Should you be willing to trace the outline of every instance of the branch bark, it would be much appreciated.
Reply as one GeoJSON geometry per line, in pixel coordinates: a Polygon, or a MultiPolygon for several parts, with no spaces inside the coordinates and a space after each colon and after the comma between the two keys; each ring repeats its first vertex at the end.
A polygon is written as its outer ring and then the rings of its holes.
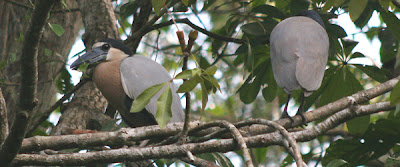
{"type": "Polygon", "coordinates": [[[50,0],[38,0],[35,6],[35,9],[30,20],[29,27],[25,34],[22,51],[21,58],[21,76],[22,74],[21,87],[19,101],[19,110],[12,126],[11,131],[9,135],[2,146],[0,153],[0,164],[7,166],[14,158],[18,152],[21,146],[22,141],[25,135],[29,115],[33,110],[37,103],[36,97],[38,76],[37,58],[39,42],[42,36],[45,24],[46,24],[50,10],[56,1],[50,0]]]}
{"type": "MultiPolygon", "coordinates": [[[[197,154],[211,152],[225,152],[240,149],[235,139],[221,139],[198,143],[189,143],[180,145],[176,144],[161,146],[139,148],[135,147],[129,148],[124,148],[95,152],[54,155],[19,154],[14,161],[14,165],[82,165],[94,162],[119,162],[127,160],[136,160],[185,157],[187,151],[197,154]]],[[[390,105],[388,101],[379,103],[361,106],[355,106],[353,110],[347,109],[334,114],[330,117],[316,125],[311,129],[289,133],[299,142],[309,141],[323,134],[329,130],[346,121],[361,116],[395,108],[390,105]]],[[[111,143],[109,142],[98,142],[101,140],[107,140],[106,136],[101,137],[100,135],[113,134],[114,139],[108,138],[109,141],[129,141],[135,141],[138,139],[150,138],[167,132],[171,135],[175,135],[181,131],[182,123],[168,124],[164,129],[155,128],[158,126],[147,127],[132,129],[124,129],[125,131],[118,134],[114,132],[94,134],[72,135],[68,136],[71,140],[75,140],[76,145],[80,142],[81,146],[96,145],[94,144],[103,145],[111,143]],[[148,136],[141,136],[145,133],[143,129],[147,129],[148,136]],[[90,143],[93,139],[96,143],[90,143]],[[174,134],[170,132],[175,131],[174,134]],[[84,141],[78,141],[85,139],[84,141]]],[[[282,141],[286,139],[278,132],[262,134],[243,138],[245,142],[249,147],[264,147],[272,145],[282,145],[282,141]]],[[[41,137],[42,139],[55,140],[60,144],[65,144],[66,140],[57,140],[64,136],[58,136],[56,137],[41,137]]],[[[204,125],[192,121],[191,125],[196,127],[204,125]]],[[[266,129],[266,125],[258,125],[266,129]]],[[[249,120],[251,123],[255,120],[249,120]]]]}

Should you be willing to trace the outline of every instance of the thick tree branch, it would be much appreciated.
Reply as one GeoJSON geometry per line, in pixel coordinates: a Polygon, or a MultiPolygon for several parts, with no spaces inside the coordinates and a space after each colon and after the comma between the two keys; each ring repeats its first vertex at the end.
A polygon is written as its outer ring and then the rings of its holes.
{"type": "MultiPolygon", "coordinates": [[[[192,23],[189,19],[185,18],[183,19],[175,19],[176,23],[182,23],[186,24],[196,30],[212,38],[228,42],[232,42],[240,44],[242,44],[246,41],[244,40],[235,38],[231,38],[220,35],[206,30],[192,23]]],[[[152,29],[148,29],[150,30],[148,32],[164,27],[174,24],[175,23],[171,20],[166,22],[165,22],[152,26],[152,29]]]]}
{"type": "MultiPolygon", "coordinates": [[[[336,101],[323,106],[312,111],[307,112],[303,114],[308,122],[311,122],[331,115],[336,112],[347,108],[352,105],[357,104],[361,104],[370,100],[376,97],[384,94],[392,90],[399,80],[400,76],[399,76],[372,88],[366,90],[360,91],[350,96],[344,97],[336,101]]],[[[282,125],[286,128],[299,126],[303,124],[301,116],[297,116],[293,117],[295,123],[291,123],[290,119],[284,119],[278,120],[278,123],[282,125]]],[[[265,129],[259,132],[264,133],[270,129],[265,129]]]]}
{"type": "MultiPolygon", "coordinates": [[[[225,152],[240,149],[234,139],[219,139],[221,140],[210,141],[199,143],[191,143],[180,145],[175,144],[163,146],[136,148],[123,148],[104,151],[83,153],[77,153],[57,155],[48,155],[22,154],[18,155],[14,161],[15,165],[82,165],[94,162],[120,162],[126,160],[141,160],[148,159],[186,157],[186,150],[196,154],[211,152],[225,152]]],[[[302,142],[311,140],[342,123],[346,121],[357,117],[374,113],[394,109],[388,102],[382,102],[374,104],[354,107],[354,110],[346,109],[335,114],[315,126],[312,129],[289,133],[298,141],[302,142]]],[[[285,140],[279,132],[274,132],[244,138],[244,140],[249,147],[264,147],[272,145],[281,145],[283,140],[285,140]]],[[[80,143],[87,146],[89,142],[99,137],[98,134],[86,134],[82,135],[70,135],[71,140],[75,139],[75,143],[80,143]],[[83,135],[87,139],[83,141],[79,141],[79,138],[84,140],[83,135]]],[[[139,128],[134,129],[125,129],[125,133],[114,134],[114,138],[119,138],[120,141],[128,139],[135,139],[136,135],[132,132],[140,132],[139,128]]],[[[182,123],[174,125],[170,124],[161,130],[153,131],[159,133],[169,127],[170,128],[174,126],[182,127],[182,123]]],[[[57,140],[56,138],[60,139],[63,136],[56,136],[54,137],[47,137],[47,139],[57,140]]],[[[96,144],[100,145],[109,144],[106,142],[100,144],[98,139],[96,144]]],[[[200,126],[197,122],[190,124],[200,126]]],[[[61,145],[64,141],[59,142],[61,145]]],[[[116,132],[108,132],[111,134],[116,132]]],[[[171,129],[166,130],[171,132],[171,129]]],[[[174,133],[177,134],[179,130],[174,133]]],[[[103,135],[108,133],[102,133],[103,135]]]]}
{"type": "Polygon", "coordinates": [[[35,9],[31,17],[27,31],[26,31],[22,49],[21,58],[21,75],[22,75],[20,95],[19,98],[19,109],[12,126],[11,131],[9,135],[3,145],[0,151],[0,165],[8,166],[18,152],[25,134],[26,129],[29,115],[37,104],[36,100],[36,96],[38,76],[37,58],[39,42],[42,36],[45,24],[46,24],[50,10],[56,1],[52,0],[38,0],[35,6],[35,9]]]}
{"type": "Polygon", "coordinates": [[[8,136],[9,129],[8,124],[7,113],[7,109],[5,100],[3,95],[2,92],[1,87],[0,90],[0,147],[8,136]]]}

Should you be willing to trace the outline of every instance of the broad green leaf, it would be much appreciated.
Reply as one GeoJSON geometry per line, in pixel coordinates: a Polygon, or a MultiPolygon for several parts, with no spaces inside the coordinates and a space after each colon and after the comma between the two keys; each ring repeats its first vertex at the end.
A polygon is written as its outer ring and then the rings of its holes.
{"type": "Polygon", "coordinates": [[[334,6],[336,7],[340,7],[346,0],[331,0],[334,1],[334,6]]]}
{"type": "Polygon", "coordinates": [[[209,67],[205,70],[204,75],[214,75],[218,68],[214,65],[209,67]]]}
{"type": "Polygon", "coordinates": [[[245,83],[242,86],[239,91],[240,95],[240,97],[241,101],[245,103],[245,104],[249,104],[253,102],[256,98],[259,92],[261,85],[260,78],[259,80],[257,76],[256,78],[253,82],[245,83]]]}
{"type": "Polygon", "coordinates": [[[325,4],[322,9],[323,12],[326,12],[330,9],[335,5],[335,0],[327,0],[325,4]]]}
{"type": "Polygon", "coordinates": [[[356,58],[364,58],[365,56],[365,55],[359,52],[356,52],[351,55],[351,59],[356,58]]]}
{"type": "Polygon", "coordinates": [[[52,30],[57,36],[61,36],[63,35],[65,31],[61,25],[57,24],[49,23],[49,26],[52,30]]]}
{"type": "Polygon", "coordinates": [[[347,34],[344,29],[340,26],[335,24],[327,24],[326,28],[328,33],[330,34],[328,35],[332,35],[336,37],[334,38],[342,38],[347,36],[347,34]]]}
{"type": "Polygon", "coordinates": [[[390,98],[390,104],[393,106],[400,103],[400,82],[398,82],[394,87],[391,93],[390,98]]]}
{"type": "Polygon", "coordinates": [[[187,79],[192,77],[193,75],[192,76],[193,71],[191,70],[186,70],[181,72],[175,76],[175,79],[187,79]]]}
{"type": "Polygon", "coordinates": [[[367,129],[370,122],[371,115],[366,115],[364,116],[358,117],[354,119],[350,120],[346,122],[346,126],[350,134],[355,135],[362,135],[367,129]]]}
{"type": "Polygon", "coordinates": [[[390,1],[388,0],[378,0],[379,3],[384,10],[388,11],[389,9],[390,1]]]}
{"type": "Polygon", "coordinates": [[[345,160],[341,159],[337,159],[333,160],[330,162],[329,163],[327,166],[328,167],[340,167],[346,165],[344,164],[348,164],[345,160]]]}
{"type": "Polygon", "coordinates": [[[265,148],[254,148],[251,150],[255,152],[255,154],[254,154],[256,159],[258,163],[262,163],[267,157],[267,155],[268,147],[263,147],[265,148]]]}
{"type": "Polygon", "coordinates": [[[188,92],[195,88],[195,86],[199,83],[203,81],[203,79],[199,76],[197,75],[195,76],[189,80],[187,80],[178,88],[177,93],[183,93],[188,92]]]}
{"type": "MultiPolygon", "coordinates": [[[[350,95],[359,91],[363,90],[363,87],[355,77],[353,73],[351,73],[348,66],[344,66],[337,71],[332,77],[329,82],[328,82],[324,92],[322,93],[320,101],[320,105],[324,105],[337,100],[343,97],[350,95]]],[[[355,134],[360,134],[364,133],[366,129],[369,122],[369,116],[362,117],[349,121],[348,122],[347,127],[350,133],[355,134]]]]}
{"type": "Polygon", "coordinates": [[[396,16],[394,13],[385,11],[386,10],[380,10],[380,15],[385,23],[386,23],[388,27],[396,38],[398,40],[400,40],[400,21],[396,16]]]}
{"type": "Polygon", "coordinates": [[[368,0],[350,0],[349,7],[349,14],[352,21],[354,22],[359,18],[366,7],[368,2],[368,0]]]}
{"type": "Polygon", "coordinates": [[[172,92],[169,84],[166,87],[160,96],[157,102],[157,112],[155,118],[160,127],[163,128],[170,120],[172,116],[171,106],[172,104],[173,99],[172,92]]]}
{"type": "Polygon", "coordinates": [[[400,140],[399,136],[400,134],[400,120],[396,119],[380,119],[375,123],[369,125],[368,129],[362,136],[358,137],[354,137],[351,139],[344,140],[340,139],[334,142],[330,143],[330,147],[326,149],[326,154],[322,160],[322,165],[325,166],[330,162],[336,159],[343,159],[349,164],[345,166],[355,166],[364,165],[372,160],[376,159],[388,153],[400,140]]]}
{"type": "Polygon", "coordinates": [[[206,107],[208,100],[208,95],[206,87],[203,81],[202,83],[201,81],[200,86],[201,84],[202,99],[202,111],[204,111],[206,107]]]}
{"type": "Polygon", "coordinates": [[[276,87],[268,86],[266,87],[262,90],[262,94],[264,98],[267,102],[272,102],[276,96],[277,89],[276,87]]]}
{"type": "Polygon", "coordinates": [[[371,66],[365,65],[366,66],[360,65],[353,65],[362,71],[370,77],[375,80],[381,83],[385,82],[389,79],[385,76],[389,73],[388,72],[386,69],[379,69],[379,68],[375,66],[371,66]]]}
{"type": "Polygon", "coordinates": [[[77,71],[81,71],[82,72],[86,71],[87,67],[88,69],[89,64],[84,62],[84,63],[79,66],[77,70],[77,71]]]}
{"type": "Polygon", "coordinates": [[[160,12],[162,8],[163,8],[166,1],[167,0],[152,0],[152,5],[156,14],[156,15],[160,15],[160,12]]]}
{"type": "Polygon", "coordinates": [[[189,4],[189,0],[181,0],[182,3],[186,6],[190,5],[189,4]]]}
{"type": "Polygon", "coordinates": [[[221,91],[220,88],[220,84],[219,86],[218,81],[215,77],[211,76],[203,76],[203,78],[210,82],[216,89],[217,87],[217,90],[221,91]]]}
{"type": "Polygon", "coordinates": [[[136,113],[142,111],[149,102],[151,98],[165,86],[165,85],[170,82],[164,82],[150,87],[145,90],[136,98],[135,99],[132,103],[132,105],[130,111],[132,113],[136,113]]]}
{"type": "Polygon", "coordinates": [[[252,12],[257,13],[261,13],[269,16],[272,17],[278,18],[282,20],[286,18],[286,15],[280,10],[273,6],[265,4],[261,5],[260,5],[252,9],[252,12]]]}

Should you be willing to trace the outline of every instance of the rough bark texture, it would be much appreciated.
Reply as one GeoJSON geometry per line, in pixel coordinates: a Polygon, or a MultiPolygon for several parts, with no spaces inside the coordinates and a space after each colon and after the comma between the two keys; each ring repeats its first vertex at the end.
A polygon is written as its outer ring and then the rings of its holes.
{"type": "Polygon", "coordinates": [[[3,96],[1,88],[0,89],[0,145],[2,145],[6,138],[9,132],[8,125],[7,114],[7,110],[5,100],[3,96]]]}
{"type": "MultiPolygon", "coordinates": [[[[60,3],[56,3],[52,10],[58,12],[52,12],[50,15],[49,23],[59,24],[63,27],[65,31],[63,35],[59,37],[46,25],[40,44],[38,59],[39,69],[37,97],[39,103],[35,111],[31,115],[30,125],[32,125],[41,114],[44,111],[56,101],[55,97],[57,89],[54,83],[59,71],[64,65],[67,59],[70,50],[77,36],[82,24],[79,11],[69,11],[60,3]],[[46,49],[47,54],[44,53],[46,49]]],[[[14,1],[1,1],[0,4],[0,32],[0,85],[3,90],[4,96],[7,103],[8,113],[8,119],[12,120],[15,115],[17,101],[19,94],[19,87],[20,75],[19,66],[20,52],[22,44],[22,40],[31,14],[33,10],[33,6],[26,0],[18,0],[14,1]]],[[[68,8],[71,9],[77,8],[76,2],[72,1],[65,1],[68,8]]],[[[37,126],[28,126],[28,132],[31,132],[37,126]]]]}
{"type": "MultiPolygon", "coordinates": [[[[112,119],[102,114],[106,107],[107,102],[92,82],[87,82],[80,90],[76,92],[72,100],[68,105],[55,129],[52,132],[53,135],[57,135],[69,133],[71,129],[77,130],[90,129],[98,130],[102,128],[100,127],[112,119]]],[[[115,38],[119,37],[116,25],[116,21],[112,5],[110,0],[104,0],[82,1],[78,0],[77,2],[82,15],[83,22],[85,27],[85,32],[82,39],[89,50],[95,41],[108,37],[115,38]]]]}

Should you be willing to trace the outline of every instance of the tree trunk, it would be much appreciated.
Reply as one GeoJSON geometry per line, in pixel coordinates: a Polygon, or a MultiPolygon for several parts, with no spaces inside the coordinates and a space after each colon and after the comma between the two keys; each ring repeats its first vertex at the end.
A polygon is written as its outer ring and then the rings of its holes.
{"type": "MultiPolygon", "coordinates": [[[[66,7],[60,2],[53,7],[49,20],[49,23],[60,25],[65,31],[63,35],[57,36],[48,25],[46,27],[41,40],[38,58],[39,69],[37,97],[39,102],[34,113],[30,113],[30,125],[28,125],[28,132],[32,132],[39,124],[38,119],[42,114],[46,110],[56,101],[57,88],[55,84],[55,80],[59,73],[60,69],[64,68],[68,55],[82,25],[81,19],[79,10],[72,10],[77,8],[77,3],[73,1],[65,1],[66,7]]],[[[8,120],[14,119],[19,93],[20,71],[19,67],[20,51],[24,34],[26,30],[30,15],[33,11],[33,5],[28,1],[17,0],[13,1],[0,1],[0,8],[0,36],[0,85],[3,91],[7,105],[8,113],[8,120]]],[[[9,121],[9,125],[13,122],[9,121]]]]}

